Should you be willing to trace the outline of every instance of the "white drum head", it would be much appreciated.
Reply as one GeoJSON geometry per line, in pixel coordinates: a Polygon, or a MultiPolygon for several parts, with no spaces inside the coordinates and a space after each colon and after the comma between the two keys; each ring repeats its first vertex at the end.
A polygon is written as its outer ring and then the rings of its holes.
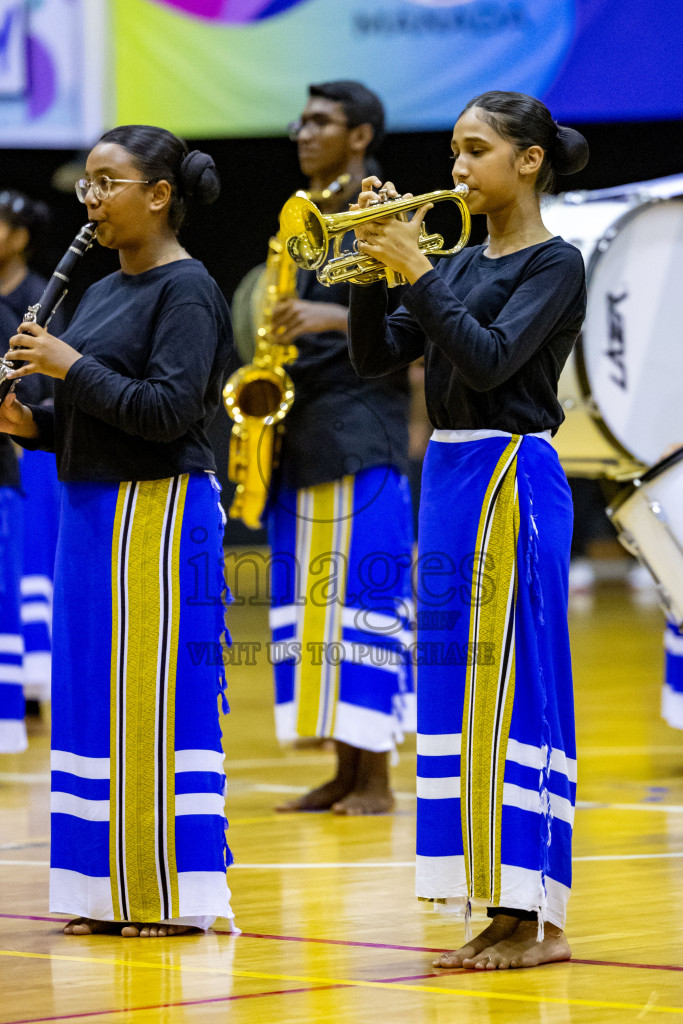
{"type": "Polygon", "coordinates": [[[599,242],[588,267],[588,308],[582,336],[581,349],[589,390],[609,431],[621,445],[647,466],[658,462],[671,444],[683,442],[683,340],[680,333],[683,322],[683,198],[650,202],[635,207],[616,222],[606,238],[599,242]]]}
{"type": "Polygon", "coordinates": [[[543,221],[548,230],[579,248],[587,266],[598,243],[611,229],[614,223],[642,201],[638,195],[627,195],[596,201],[589,199],[582,193],[553,195],[543,198],[541,210],[543,221]]]}

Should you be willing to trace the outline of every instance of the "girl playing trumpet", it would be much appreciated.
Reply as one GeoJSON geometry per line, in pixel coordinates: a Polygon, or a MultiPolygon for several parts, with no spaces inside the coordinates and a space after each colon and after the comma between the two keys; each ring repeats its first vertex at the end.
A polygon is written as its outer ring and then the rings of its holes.
{"type": "MultiPolygon", "coordinates": [[[[434,961],[437,967],[491,969],[537,965],[571,956],[563,928],[571,881],[571,842],[576,776],[571,670],[567,623],[567,583],[573,508],[568,484],[550,440],[564,418],[557,396],[557,380],[586,314],[584,267],[580,251],[547,231],[540,215],[539,197],[552,188],[555,173],[578,172],[587,162],[587,145],[580,133],[557,125],[542,102],[519,93],[489,92],[471,100],[458,118],[452,135],[453,180],[468,185],[468,210],[487,216],[488,239],[433,267],[416,243],[426,206],[408,223],[391,218],[368,222],[358,229],[358,248],[408,278],[402,309],[386,318],[384,285],[351,288],[350,351],[354,366],[362,376],[378,377],[424,356],[426,400],[433,432],[424,463],[419,529],[418,590],[418,741],[417,896],[464,910],[467,920],[474,900],[487,905],[491,923],[480,935],[434,961]]],[[[362,208],[378,200],[374,188],[395,196],[393,184],[366,177],[358,205],[362,208]]]]}

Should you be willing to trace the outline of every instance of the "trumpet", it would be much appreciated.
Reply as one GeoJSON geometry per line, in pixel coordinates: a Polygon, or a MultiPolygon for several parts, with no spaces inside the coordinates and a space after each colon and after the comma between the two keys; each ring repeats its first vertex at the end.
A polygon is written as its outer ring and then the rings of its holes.
{"type": "Polygon", "coordinates": [[[405,219],[408,211],[415,210],[425,204],[446,201],[454,203],[459,208],[462,224],[460,237],[452,248],[444,248],[444,237],[436,233],[430,234],[422,223],[418,242],[419,248],[425,255],[444,257],[455,255],[466,245],[470,235],[471,217],[465,201],[469,188],[462,182],[453,189],[444,189],[410,197],[399,197],[361,209],[333,214],[323,214],[304,192],[298,192],[285,203],[280,215],[280,235],[285,239],[287,251],[297,265],[308,270],[318,270],[318,280],[326,286],[345,281],[360,284],[368,284],[385,279],[389,286],[406,283],[403,276],[394,272],[379,260],[356,250],[341,252],[343,235],[362,224],[393,216],[405,219]],[[331,244],[333,252],[332,258],[327,260],[331,244]]]}

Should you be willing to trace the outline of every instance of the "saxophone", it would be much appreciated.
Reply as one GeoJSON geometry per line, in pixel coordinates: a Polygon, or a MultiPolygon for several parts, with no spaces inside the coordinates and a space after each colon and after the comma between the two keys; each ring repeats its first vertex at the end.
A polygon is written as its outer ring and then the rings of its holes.
{"type": "Polygon", "coordinates": [[[273,324],[274,309],[279,300],[297,297],[296,284],[297,266],[289,256],[283,239],[279,233],[269,240],[263,287],[259,324],[256,330],[255,349],[252,362],[233,373],[224,387],[223,400],[227,412],[233,421],[229,450],[228,479],[238,485],[229,511],[229,517],[241,519],[250,529],[260,529],[273,471],[277,464],[284,428],[282,422],[294,402],[294,385],[283,365],[294,361],[298,354],[297,346],[279,344],[273,324]]]}
{"type": "MultiPolygon", "coordinates": [[[[240,519],[251,529],[261,529],[263,515],[269,492],[273,470],[277,467],[284,429],[283,421],[294,403],[294,384],[284,366],[297,360],[298,350],[295,345],[280,342],[273,324],[274,311],[278,301],[297,298],[296,278],[298,267],[287,252],[286,237],[281,229],[269,239],[266,264],[259,280],[258,309],[255,321],[255,344],[252,362],[233,373],[223,389],[223,400],[227,413],[233,421],[228,459],[228,479],[237,485],[229,511],[230,518],[240,519]]],[[[314,197],[319,200],[327,199],[342,190],[350,179],[350,175],[342,175],[327,188],[314,197]]]]}

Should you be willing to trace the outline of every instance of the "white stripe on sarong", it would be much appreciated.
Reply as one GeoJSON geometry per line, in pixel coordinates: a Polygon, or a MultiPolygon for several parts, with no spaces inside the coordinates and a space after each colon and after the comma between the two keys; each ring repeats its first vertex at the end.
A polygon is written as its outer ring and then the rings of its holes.
{"type": "Polygon", "coordinates": [[[4,633],[0,633],[0,654],[21,655],[24,653],[24,639],[20,634],[4,633]]]}
{"type": "Polygon", "coordinates": [[[51,750],[51,770],[65,772],[86,779],[110,779],[110,759],[90,757],[75,754],[70,752],[58,750],[51,750]]]}
{"type": "Polygon", "coordinates": [[[61,813],[71,815],[89,821],[109,821],[110,799],[95,800],[79,797],[73,794],[57,791],[52,791],[50,808],[52,813],[61,813]]]}
{"type": "Polygon", "coordinates": [[[225,817],[225,799],[221,794],[203,792],[199,793],[176,794],[175,801],[175,816],[192,815],[215,815],[225,817]]]}
{"type": "Polygon", "coordinates": [[[176,774],[183,772],[211,772],[224,775],[223,765],[226,754],[217,751],[202,749],[183,749],[175,751],[175,770],[176,774]]]}
{"type": "MultiPolygon", "coordinates": [[[[455,776],[436,778],[417,777],[416,784],[416,793],[418,798],[427,800],[460,799],[460,776],[455,776]]],[[[503,805],[511,807],[515,807],[531,813],[543,814],[540,791],[525,788],[509,783],[504,783],[503,792],[503,805]]],[[[574,809],[569,800],[556,794],[550,793],[550,805],[553,817],[573,825],[574,809]]]]}

